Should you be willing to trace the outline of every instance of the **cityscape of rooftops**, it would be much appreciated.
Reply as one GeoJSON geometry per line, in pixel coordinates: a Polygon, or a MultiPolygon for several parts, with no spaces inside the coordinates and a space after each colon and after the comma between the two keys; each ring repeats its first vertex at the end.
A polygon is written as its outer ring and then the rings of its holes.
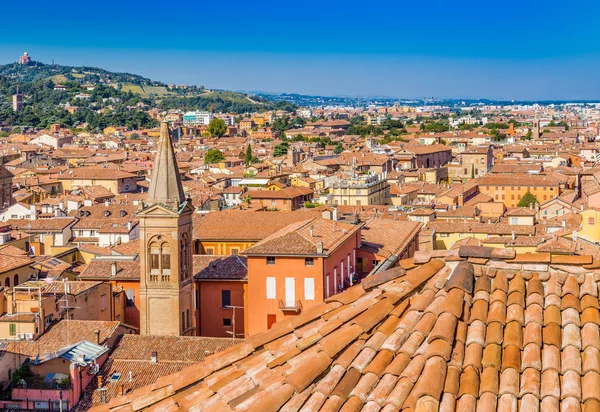
{"type": "Polygon", "coordinates": [[[583,17],[600,13],[600,3],[516,2],[382,2],[373,5],[339,1],[269,4],[264,2],[139,4],[106,0],[99,14],[97,4],[63,1],[60,6],[36,0],[25,5],[13,2],[2,5],[4,34],[0,34],[0,411],[135,411],[522,412],[600,412],[600,85],[597,81],[600,32],[583,17]]]}

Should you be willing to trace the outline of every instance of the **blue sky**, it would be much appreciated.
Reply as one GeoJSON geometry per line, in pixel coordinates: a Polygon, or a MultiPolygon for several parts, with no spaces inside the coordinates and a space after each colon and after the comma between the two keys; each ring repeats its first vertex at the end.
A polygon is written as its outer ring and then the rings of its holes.
{"type": "Polygon", "coordinates": [[[511,99],[600,99],[600,31],[597,27],[600,5],[599,1],[515,0],[496,1],[454,0],[356,2],[352,1],[255,2],[232,0],[227,2],[183,1],[113,1],[94,2],[66,0],[55,2],[34,0],[27,2],[6,2],[2,5],[3,21],[0,27],[0,63],[14,61],[26,49],[35,60],[73,65],[92,65],[112,70],[133,72],[170,83],[202,84],[209,88],[330,95],[381,95],[397,97],[472,97],[511,99]]]}

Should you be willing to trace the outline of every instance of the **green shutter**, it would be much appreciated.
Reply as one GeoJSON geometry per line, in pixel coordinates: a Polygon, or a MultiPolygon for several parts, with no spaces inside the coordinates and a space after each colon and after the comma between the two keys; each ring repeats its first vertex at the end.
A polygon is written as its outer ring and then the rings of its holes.
{"type": "Polygon", "coordinates": [[[11,324],[13,323],[9,324],[9,335],[12,336],[16,336],[16,324],[11,324]]]}

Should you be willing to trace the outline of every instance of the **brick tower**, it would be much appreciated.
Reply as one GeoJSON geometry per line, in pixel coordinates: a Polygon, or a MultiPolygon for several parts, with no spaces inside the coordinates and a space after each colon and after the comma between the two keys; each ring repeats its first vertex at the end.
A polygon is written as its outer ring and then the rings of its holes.
{"type": "Polygon", "coordinates": [[[191,242],[193,205],[185,199],[169,129],[168,123],[162,122],[157,152],[148,193],[148,198],[144,208],[138,215],[140,222],[140,335],[163,335],[174,336],[193,335],[195,330],[193,300],[192,255],[191,242]]]}

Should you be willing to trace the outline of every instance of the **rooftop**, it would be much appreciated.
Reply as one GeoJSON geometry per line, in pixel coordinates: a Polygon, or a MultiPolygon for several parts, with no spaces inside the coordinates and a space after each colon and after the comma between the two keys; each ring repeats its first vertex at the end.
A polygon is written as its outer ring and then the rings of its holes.
{"type": "Polygon", "coordinates": [[[600,411],[600,356],[598,287],[599,275],[585,266],[579,256],[515,255],[514,251],[463,245],[459,250],[422,253],[419,259],[402,260],[402,266],[367,278],[361,283],[296,316],[275,324],[272,328],[205,360],[98,407],[93,411],[139,410],[159,406],[166,410],[272,411],[276,410],[411,411],[545,411],[600,411]]]}

